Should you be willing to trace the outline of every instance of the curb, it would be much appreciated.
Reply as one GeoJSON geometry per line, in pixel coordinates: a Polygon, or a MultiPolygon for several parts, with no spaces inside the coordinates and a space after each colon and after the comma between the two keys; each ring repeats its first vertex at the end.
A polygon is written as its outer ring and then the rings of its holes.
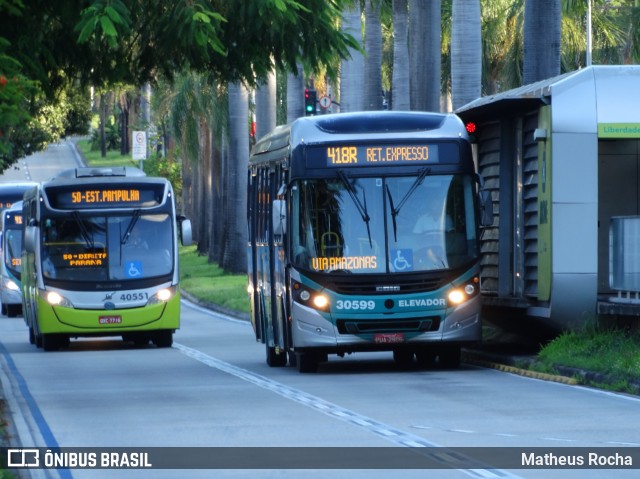
{"type": "Polygon", "coordinates": [[[463,361],[469,364],[472,364],[501,371],[520,375],[525,377],[571,385],[578,385],[581,383],[574,377],[570,377],[562,375],[556,375],[528,370],[514,366],[496,362],[481,359],[477,357],[469,356],[465,353],[463,357],[463,361]]]}
{"type": "Polygon", "coordinates": [[[205,301],[195,297],[185,290],[181,288],[180,293],[181,297],[182,297],[190,302],[195,304],[206,309],[208,309],[221,314],[227,315],[240,320],[250,321],[250,316],[249,314],[226,308],[211,302],[205,301]]]}

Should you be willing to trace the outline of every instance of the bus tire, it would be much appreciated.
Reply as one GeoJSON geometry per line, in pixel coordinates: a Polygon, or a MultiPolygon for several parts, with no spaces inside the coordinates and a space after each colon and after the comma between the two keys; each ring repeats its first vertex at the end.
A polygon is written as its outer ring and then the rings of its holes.
{"type": "Polygon", "coordinates": [[[297,356],[295,352],[293,351],[289,351],[288,354],[288,360],[289,366],[298,368],[297,367],[297,356]]]}
{"type": "Polygon", "coordinates": [[[425,350],[420,350],[416,352],[416,357],[418,364],[419,368],[429,368],[434,366],[436,362],[437,355],[438,354],[428,349],[423,349],[425,350]]]}
{"type": "Polygon", "coordinates": [[[41,334],[42,340],[41,339],[43,351],[57,351],[60,347],[60,339],[57,334],[53,334],[49,333],[49,334],[41,334]]]}
{"type": "Polygon", "coordinates": [[[404,349],[397,349],[393,351],[393,358],[395,362],[399,367],[404,368],[412,367],[414,355],[413,351],[408,350],[404,349]]]}
{"type": "Polygon", "coordinates": [[[457,347],[452,347],[446,348],[440,351],[439,356],[439,366],[443,368],[452,369],[458,368],[460,366],[461,358],[461,349],[458,345],[457,347]]]}
{"type": "Polygon", "coordinates": [[[37,348],[42,348],[43,346],[43,336],[34,326],[34,334],[35,344],[37,348]]]}
{"type": "Polygon", "coordinates": [[[271,367],[282,367],[286,366],[287,362],[287,353],[283,352],[278,355],[275,347],[271,347],[268,345],[266,345],[266,360],[267,364],[271,367]]]}
{"type": "Polygon", "coordinates": [[[300,373],[313,373],[317,372],[319,363],[319,358],[316,354],[309,352],[302,352],[300,353],[296,353],[297,358],[296,359],[297,364],[297,368],[300,373]]]}
{"type": "Polygon", "coordinates": [[[168,348],[172,346],[173,340],[173,331],[169,330],[160,330],[155,332],[153,336],[152,341],[158,348],[168,348]]]}
{"type": "Polygon", "coordinates": [[[29,343],[33,345],[36,341],[35,333],[33,327],[29,327],[29,343]]]}

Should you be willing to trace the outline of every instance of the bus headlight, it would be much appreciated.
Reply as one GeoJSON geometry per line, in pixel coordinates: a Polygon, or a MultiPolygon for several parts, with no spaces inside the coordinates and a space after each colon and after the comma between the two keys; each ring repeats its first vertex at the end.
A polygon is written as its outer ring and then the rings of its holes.
{"type": "Polygon", "coordinates": [[[475,276],[472,280],[467,283],[455,288],[448,293],[448,300],[450,306],[457,306],[465,302],[471,298],[477,296],[479,292],[479,278],[475,276]]]}
{"type": "Polygon", "coordinates": [[[21,290],[20,289],[16,283],[12,280],[7,278],[5,279],[4,280],[4,287],[9,290],[17,291],[21,290]]]}
{"type": "Polygon", "coordinates": [[[463,291],[459,289],[455,289],[449,293],[448,297],[450,304],[455,305],[461,304],[461,303],[465,301],[466,297],[466,296],[463,291]]]}
{"type": "Polygon", "coordinates": [[[48,304],[52,306],[57,306],[69,308],[74,308],[73,304],[66,298],[58,293],[54,291],[41,291],[41,294],[48,304]]]}
{"type": "Polygon", "coordinates": [[[319,309],[323,310],[327,308],[329,303],[328,297],[322,294],[318,294],[313,297],[313,303],[316,308],[319,309]]]}
{"type": "Polygon", "coordinates": [[[175,294],[175,287],[171,287],[169,288],[164,288],[159,290],[154,294],[150,297],[147,303],[149,305],[164,303],[168,302],[175,294]]]}
{"type": "Polygon", "coordinates": [[[325,311],[329,311],[329,298],[324,294],[306,287],[298,282],[293,282],[293,295],[295,301],[318,310],[325,311]]]}

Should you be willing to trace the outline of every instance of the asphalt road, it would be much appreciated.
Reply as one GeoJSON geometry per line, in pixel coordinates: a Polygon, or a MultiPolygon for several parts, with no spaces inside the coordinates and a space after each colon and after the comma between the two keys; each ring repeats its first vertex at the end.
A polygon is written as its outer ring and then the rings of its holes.
{"type": "MultiPolygon", "coordinates": [[[[268,368],[263,345],[255,342],[250,324],[183,301],[181,325],[172,348],[135,347],[116,338],[72,340],[69,349],[47,353],[30,344],[23,318],[0,318],[0,379],[14,434],[9,440],[9,447],[76,448],[155,448],[152,463],[179,463],[185,469],[33,469],[31,478],[238,478],[426,478],[637,478],[640,458],[634,456],[634,469],[587,469],[502,466],[502,457],[536,448],[561,456],[569,446],[580,454],[605,448],[611,452],[640,454],[640,398],[561,383],[544,381],[464,363],[458,370],[428,369],[401,369],[393,362],[391,353],[363,353],[341,358],[333,357],[315,374],[300,374],[293,368],[268,368]],[[462,446],[481,455],[481,464],[462,456],[463,466],[451,469],[414,469],[403,452],[434,451],[445,456],[448,448],[455,448],[454,456],[441,459],[447,463],[459,457],[462,446]],[[215,463],[203,468],[189,469],[181,462],[199,452],[215,463]],[[250,465],[267,461],[270,453],[284,456],[286,461],[270,468],[246,469],[250,465]],[[351,469],[344,468],[343,456],[362,452],[351,469]],[[380,462],[388,459],[395,469],[379,469],[380,462]],[[217,460],[225,464],[225,469],[216,469],[217,460]]],[[[69,165],[75,160],[68,144],[50,149],[50,155],[68,156],[69,165]]],[[[27,161],[27,169],[34,175],[35,168],[27,161]]],[[[48,168],[52,161],[44,157],[43,162],[48,168]]]]}

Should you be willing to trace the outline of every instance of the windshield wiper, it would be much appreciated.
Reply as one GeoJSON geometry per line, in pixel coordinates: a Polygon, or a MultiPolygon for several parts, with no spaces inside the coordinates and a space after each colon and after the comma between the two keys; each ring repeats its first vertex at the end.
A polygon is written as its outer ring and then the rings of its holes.
{"type": "Polygon", "coordinates": [[[73,217],[77,224],[80,230],[81,235],[86,244],[93,250],[94,248],[94,243],[92,235],[85,225],[78,212],[74,210],[73,217]]]}
{"type": "Polygon", "coordinates": [[[363,190],[363,195],[364,205],[360,200],[354,187],[349,181],[346,175],[342,170],[338,170],[337,174],[338,176],[345,186],[349,195],[356,206],[360,214],[362,219],[365,223],[367,228],[368,237],[371,249],[373,248],[371,235],[370,228],[370,218],[367,212],[366,199],[366,195],[363,190]]]}
{"type": "Polygon", "coordinates": [[[129,224],[122,238],[121,239],[121,245],[122,245],[126,244],[135,225],[141,214],[141,210],[140,209],[136,209],[133,214],[133,216],[129,223],[129,224]]]}
{"type": "Polygon", "coordinates": [[[430,173],[431,169],[429,168],[421,168],[418,175],[407,192],[403,197],[396,208],[394,206],[393,200],[388,184],[386,185],[387,193],[389,199],[391,211],[393,225],[394,231],[394,240],[397,241],[397,230],[396,217],[399,213],[401,209],[406,202],[409,198],[415,191],[419,185],[423,182],[425,177],[430,173]]]}
{"type": "Polygon", "coordinates": [[[397,226],[396,217],[398,213],[394,206],[393,198],[389,188],[388,184],[386,184],[386,189],[391,211],[393,228],[394,234],[394,241],[397,242],[397,226]]]}

